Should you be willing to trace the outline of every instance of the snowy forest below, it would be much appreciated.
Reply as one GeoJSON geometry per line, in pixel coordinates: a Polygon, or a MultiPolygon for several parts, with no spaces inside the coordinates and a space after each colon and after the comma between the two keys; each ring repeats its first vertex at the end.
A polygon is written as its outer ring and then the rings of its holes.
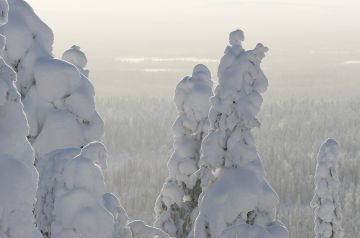
{"type": "MultiPolygon", "coordinates": [[[[360,176],[358,166],[360,136],[357,129],[359,122],[360,100],[356,99],[343,102],[323,101],[293,101],[264,105],[259,115],[262,126],[255,131],[255,137],[259,152],[267,172],[268,179],[280,197],[281,203],[279,214],[282,220],[287,226],[292,238],[314,237],[314,230],[313,214],[310,204],[314,191],[314,176],[317,151],[325,137],[336,137],[342,148],[339,163],[339,175],[341,182],[341,200],[343,209],[345,237],[352,238],[357,237],[360,225],[357,218],[360,218],[359,181],[360,176]]],[[[113,164],[105,173],[109,189],[119,196],[130,217],[146,219],[150,224],[154,218],[153,205],[164,180],[167,176],[166,163],[172,152],[172,134],[169,130],[176,116],[176,112],[173,102],[155,99],[143,100],[108,100],[99,98],[97,102],[98,108],[105,121],[105,139],[109,152],[109,162],[113,164]],[[163,111],[170,112],[163,115],[163,111]],[[157,133],[161,135],[154,137],[157,133]],[[136,111],[131,109],[135,107],[136,111]]]]}
{"type": "Polygon", "coordinates": [[[244,48],[245,34],[240,28],[229,32],[228,42],[224,42],[225,51],[220,59],[192,65],[192,70],[177,80],[171,94],[174,98],[144,96],[136,98],[119,95],[115,97],[96,93],[86,53],[75,44],[58,56],[53,53],[54,34],[25,0],[0,0],[0,238],[251,238],[356,238],[360,232],[360,174],[358,158],[360,154],[360,136],[358,128],[360,121],[360,98],[330,98],[323,100],[295,98],[281,100],[281,95],[267,101],[266,93],[271,82],[261,62],[271,60],[267,56],[270,49],[259,42],[249,49],[244,48]]]}

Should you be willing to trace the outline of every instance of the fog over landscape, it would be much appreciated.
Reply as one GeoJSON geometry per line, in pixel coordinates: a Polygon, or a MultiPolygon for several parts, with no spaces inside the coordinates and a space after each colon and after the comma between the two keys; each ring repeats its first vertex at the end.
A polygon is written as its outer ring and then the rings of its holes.
{"type": "Polygon", "coordinates": [[[203,63],[209,67],[215,81],[218,61],[223,54],[228,32],[237,28],[244,30],[246,40],[244,44],[245,48],[253,48],[257,42],[261,42],[268,46],[270,50],[262,65],[270,81],[270,87],[265,96],[265,103],[286,100],[290,98],[309,99],[341,100],[351,97],[356,97],[360,86],[358,77],[360,70],[360,17],[356,10],[360,8],[360,3],[355,0],[338,1],[332,0],[283,1],[279,0],[266,1],[200,0],[171,1],[159,0],[150,1],[106,0],[99,3],[94,0],[64,0],[60,2],[53,0],[30,0],[29,2],[48,25],[52,26],[55,36],[54,53],[59,56],[62,52],[73,44],[80,45],[87,54],[93,83],[95,84],[98,97],[160,97],[168,99],[173,98],[173,90],[178,81],[185,75],[189,74],[194,64],[203,63]]]}
{"type": "Polygon", "coordinates": [[[360,234],[360,0],[102,0],[0,0],[0,35],[6,38],[0,60],[0,209],[5,199],[9,208],[0,218],[0,238],[171,238],[355,238],[360,234]],[[13,178],[16,184],[9,186],[13,178]],[[27,225],[21,225],[21,217],[27,225]],[[321,231],[329,236],[320,236],[321,231]]]}

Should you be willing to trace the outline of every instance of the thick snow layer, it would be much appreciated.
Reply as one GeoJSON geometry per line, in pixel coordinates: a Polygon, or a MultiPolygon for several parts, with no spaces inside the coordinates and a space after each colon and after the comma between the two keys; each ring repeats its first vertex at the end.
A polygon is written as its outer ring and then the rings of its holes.
{"type": "Polygon", "coordinates": [[[7,0],[1,0],[0,3],[0,13],[1,11],[0,20],[0,25],[2,25],[6,24],[8,20],[8,16],[9,6],[7,0]]]}
{"type": "Polygon", "coordinates": [[[193,238],[222,237],[288,237],[288,231],[276,218],[276,209],[279,202],[278,197],[266,180],[264,167],[257,151],[251,129],[261,125],[256,116],[260,110],[263,99],[261,95],[266,89],[268,85],[268,81],[260,67],[260,63],[268,49],[261,44],[257,44],[255,49],[246,51],[242,48],[241,42],[245,39],[242,30],[237,30],[229,34],[229,46],[225,49],[225,54],[221,59],[218,71],[219,83],[215,90],[215,94],[211,99],[211,106],[209,114],[210,128],[209,133],[204,139],[201,147],[200,168],[197,173],[201,177],[202,193],[199,200],[199,214],[196,219],[193,238]]]}
{"type": "MultiPolygon", "coordinates": [[[[15,85],[16,81],[16,73],[7,65],[2,57],[0,57],[0,192],[0,237],[5,238],[21,238],[25,237],[40,238],[41,234],[37,230],[34,223],[33,206],[37,189],[38,173],[33,165],[34,159],[34,153],[29,142],[26,137],[29,130],[28,125],[20,98],[20,95],[15,85]]],[[[0,21],[0,25],[7,23],[8,5],[7,1],[0,0],[0,7],[1,14],[0,21]]],[[[4,48],[2,43],[0,49],[4,48]]],[[[5,38],[0,35],[1,39],[5,38]]]]}
{"type": "Polygon", "coordinates": [[[111,238],[156,237],[168,238],[169,236],[161,230],[147,225],[141,221],[137,221],[129,222],[127,213],[121,205],[119,199],[113,194],[106,192],[102,171],[107,165],[106,161],[107,153],[104,145],[99,142],[91,142],[82,149],[74,148],[56,150],[46,155],[38,161],[38,165],[40,173],[40,182],[37,194],[38,201],[36,205],[36,216],[38,225],[45,237],[58,238],[77,238],[81,237],[92,238],[111,238]]]}
{"type": "MultiPolygon", "coordinates": [[[[250,170],[240,167],[238,168],[223,169],[218,172],[216,181],[207,189],[202,198],[200,205],[200,215],[197,217],[194,237],[209,237],[203,235],[207,233],[212,235],[210,237],[220,237],[224,230],[229,229],[227,224],[243,224],[241,225],[256,224],[262,226],[265,231],[271,233],[274,229],[269,229],[272,225],[276,216],[276,207],[279,199],[265,179],[260,179],[250,170]],[[207,226],[209,227],[208,232],[203,228],[207,226]]],[[[287,234],[286,228],[281,224],[276,224],[276,229],[276,233],[287,234]]],[[[288,237],[286,236],[276,236],[273,237],[288,237]]]]}
{"type": "Polygon", "coordinates": [[[209,99],[212,95],[212,84],[210,72],[206,66],[199,64],[194,67],[192,76],[188,76],[181,80],[176,88],[174,100],[178,111],[178,116],[173,126],[174,137],[174,151],[168,163],[169,175],[165,182],[155,205],[156,219],[154,225],[162,229],[172,236],[180,238],[187,237],[191,231],[193,222],[197,212],[197,205],[198,197],[201,191],[199,178],[194,173],[199,169],[198,165],[200,153],[200,147],[202,139],[207,132],[209,125],[207,116],[210,105],[209,99]]]}
{"type": "Polygon", "coordinates": [[[64,52],[62,56],[62,59],[75,65],[80,71],[83,74],[87,77],[89,76],[89,70],[85,69],[85,68],[87,64],[87,58],[84,52],[81,51],[79,46],[74,45],[69,49],[64,52]]]}
{"type": "Polygon", "coordinates": [[[130,229],[128,225],[128,216],[126,212],[122,206],[121,205],[119,200],[114,194],[110,193],[105,193],[103,196],[104,203],[105,207],[108,211],[110,211],[114,218],[115,223],[114,232],[114,238],[132,238],[132,232],[130,229]]]}
{"type": "Polygon", "coordinates": [[[143,221],[139,220],[134,220],[136,221],[133,221],[128,224],[131,230],[134,237],[136,237],[140,235],[147,237],[170,238],[170,236],[166,233],[160,229],[146,225],[143,221]]]}
{"type": "Polygon", "coordinates": [[[315,219],[315,230],[316,238],[340,238],[344,237],[344,232],[342,226],[342,210],[339,197],[339,188],[340,184],[336,170],[336,166],[339,155],[339,146],[334,139],[327,139],[322,145],[318,154],[315,178],[315,193],[310,205],[314,209],[315,219]]]}
{"type": "Polygon", "coordinates": [[[95,109],[94,96],[94,89],[87,77],[88,73],[84,68],[87,61],[85,54],[81,52],[79,47],[74,46],[62,56],[66,61],[54,58],[52,54],[53,34],[50,28],[40,20],[29,5],[21,0],[9,0],[10,9],[8,24],[0,28],[0,32],[7,37],[6,45],[3,54],[5,60],[18,74],[18,80],[17,84],[23,100],[30,127],[30,141],[35,149],[36,157],[40,157],[53,150],[71,147],[80,147],[94,140],[99,140],[103,133],[103,123],[95,109]]]}
{"type": "Polygon", "coordinates": [[[38,201],[36,205],[36,216],[38,225],[46,237],[51,237],[60,238],[69,236],[72,237],[116,238],[131,237],[130,231],[126,224],[128,219],[126,213],[121,206],[118,200],[114,195],[106,193],[104,178],[102,172],[102,168],[106,168],[106,159],[107,153],[103,144],[99,142],[91,142],[82,149],[73,148],[57,150],[45,156],[39,160],[38,164],[40,175],[40,182],[37,194],[38,201]]]}

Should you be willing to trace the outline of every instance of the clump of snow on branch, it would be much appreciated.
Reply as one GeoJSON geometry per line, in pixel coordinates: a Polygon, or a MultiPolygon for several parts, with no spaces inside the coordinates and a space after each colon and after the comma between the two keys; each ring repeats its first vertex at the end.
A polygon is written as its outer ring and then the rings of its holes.
{"type": "Polygon", "coordinates": [[[69,49],[64,52],[62,56],[62,59],[66,61],[71,63],[77,67],[81,73],[87,77],[89,76],[89,70],[85,69],[85,68],[87,64],[87,58],[84,52],[82,52],[79,46],[74,45],[69,49]]]}
{"type": "MultiPolygon", "coordinates": [[[[16,87],[16,73],[7,65],[2,57],[0,57],[0,238],[22,238],[26,237],[41,238],[40,232],[36,229],[34,221],[34,216],[32,211],[36,193],[38,178],[38,173],[33,165],[34,159],[34,153],[29,142],[26,137],[29,129],[25,114],[23,110],[23,106],[20,95],[16,87]]],[[[8,1],[0,0],[0,10],[1,14],[0,21],[0,25],[6,24],[8,15],[8,1]]],[[[4,36],[0,35],[1,41],[0,49],[3,50],[5,41],[4,36]]]]}
{"type": "Polygon", "coordinates": [[[95,93],[92,85],[86,76],[88,72],[82,68],[86,65],[86,57],[77,47],[73,47],[72,52],[68,52],[63,56],[72,63],[54,58],[52,54],[53,34],[50,28],[42,22],[27,3],[21,0],[10,0],[9,24],[0,28],[0,32],[7,37],[6,46],[2,55],[7,63],[18,73],[17,85],[21,95],[30,127],[29,138],[35,150],[37,158],[57,149],[73,147],[80,147],[94,140],[99,140],[103,133],[103,123],[95,109],[94,97],[95,93]]]}
{"type": "Polygon", "coordinates": [[[178,111],[178,116],[173,126],[174,138],[174,151],[168,163],[169,175],[157,199],[155,206],[156,217],[155,226],[162,229],[172,236],[180,238],[187,237],[191,230],[195,218],[197,214],[198,198],[201,192],[200,179],[194,174],[198,169],[201,142],[209,127],[208,118],[207,117],[210,105],[209,99],[212,94],[212,84],[210,72],[206,66],[200,64],[195,66],[192,75],[186,77],[180,81],[176,88],[174,100],[178,111]]]}
{"type": "Polygon", "coordinates": [[[342,211],[339,196],[339,188],[340,184],[336,169],[337,163],[339,156],[339,146],[334,139],[328,139],[322,144],[318,154],[315,176],[315,193],[310,205],[314,209],[315,219],[315,228],[316,238],[344,238],[344,232],[342,226],[342,211]]]}
{"type": "Polygon", "coordinates": [[[209,113],[210,129],[209,133],[204,139],[202,144],[200,161],[201,167],[199,171],[201,178],[203,192],[200,196],[199,213],[195,223],[194,234],[195,238],[220,237],[269,237],[284,238],[288,237],[288,232],[282,223],[277,220],[277,206],[279,202],[279,198],[267,181],[262,163],[256,149],[253,135],[251,131],[254,127],[259,127],[260,123],[256,117],[259,111],[263,100],[261,94],[267,89],[268,81],[260,67],[260,63],[268,49],[261,44],[257,44],[256,49],[245,51],[241,44],[244,39],[244,34],[240,29],[230,33],[229,40],[230,45],[226,48],[225,53],[220,62],[218,71],[219,83],[215,90],[215,96],[211,98],[211,108],[209,113]]]}

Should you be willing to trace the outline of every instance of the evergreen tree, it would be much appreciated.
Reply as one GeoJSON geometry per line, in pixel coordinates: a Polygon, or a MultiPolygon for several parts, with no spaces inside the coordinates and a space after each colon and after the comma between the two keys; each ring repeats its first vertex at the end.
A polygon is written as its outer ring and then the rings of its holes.
{"type": "Polygon", "coordinates": [[[198,197],[201,192],[200,179],[194,174],[198,169],[201,141],[206,134],[209,127],[208,119],[209,101],[212,94],[212,84],[210,72],[206,66],[200,64],[195,66],[192,76],[188,76],[181,80],[176,88],[174,100],[178,111],[178,116],[173,126],[174,136],[175,140],[174,145],[174,151],[168,163],[169,175],[165,182],[155,205],[156,219],[154,225],[162,229],[172,236],[179,238],[183,238],[188,237],[193,225],[194,219],[197,215],[198,197]]]}

